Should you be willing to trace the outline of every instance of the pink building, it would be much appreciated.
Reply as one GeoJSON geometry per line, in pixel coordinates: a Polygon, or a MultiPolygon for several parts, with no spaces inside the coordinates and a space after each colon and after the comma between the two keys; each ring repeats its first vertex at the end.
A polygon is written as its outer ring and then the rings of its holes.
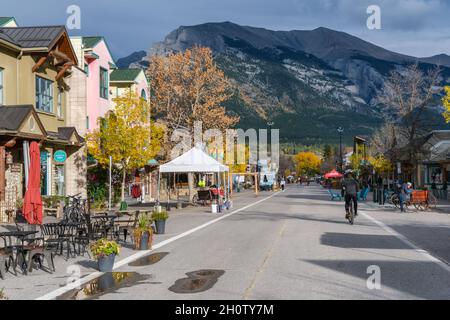
{"type": "Polygon", "coordinates": [[[98,128],[98,118],[103,116],[113,107],[111,90],[110,89],[110,74],[116,67],[110,51],[104,38],[100,36],[94,37],[71,37],[72,44],[77,54],[79,62],[79,67],[84,70],[87,75],[86,91],[87,109],[87,115],[86,124],[88,132],[98,128]]]}

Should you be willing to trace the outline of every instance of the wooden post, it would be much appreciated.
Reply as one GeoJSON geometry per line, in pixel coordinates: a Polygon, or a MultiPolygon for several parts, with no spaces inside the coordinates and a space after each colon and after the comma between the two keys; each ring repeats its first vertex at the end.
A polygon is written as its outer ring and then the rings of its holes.
{"type": "Polygon", "coordinates": [[[5,164],[6,159],[5,148],[4,146],[0,146],[0,201],[4,201],[5,199],[6,179],[5,181],[6,162],[5,164]]]}

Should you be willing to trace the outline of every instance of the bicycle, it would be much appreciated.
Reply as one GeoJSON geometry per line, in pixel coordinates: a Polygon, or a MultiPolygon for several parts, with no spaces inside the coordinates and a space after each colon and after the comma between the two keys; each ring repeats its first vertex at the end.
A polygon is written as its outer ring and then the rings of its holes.
{"type": "Polygon", "coordinates": [[[354,213],[353,200],[351,200],[349,204],[348,213],[348,220],[350,224],[351,225],[355,224],[354,223],[355,214],[354,213]]]}
{"type": "Polygon", "coordinates": [[[63,219],[64,221],[73,222],[82,222],[84,221],[84,217],[86,214],[86,200],[81,199],[81,196],[78,194],[74,196],[70,196],[66,197],[69,199],[69,204],[65,206],[63,219]]]}

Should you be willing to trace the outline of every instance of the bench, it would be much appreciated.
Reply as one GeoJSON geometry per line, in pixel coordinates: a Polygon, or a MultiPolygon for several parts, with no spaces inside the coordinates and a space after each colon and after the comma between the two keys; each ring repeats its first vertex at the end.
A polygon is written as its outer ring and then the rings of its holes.
{"type": "Polygon", "coordinates": [[[341,194],[337,193],[338,192],[333,192],[332,189],[327,189],[331,197],[331,201],[337,200],[340,201],[342,200],[342,198],[341,194]]]}

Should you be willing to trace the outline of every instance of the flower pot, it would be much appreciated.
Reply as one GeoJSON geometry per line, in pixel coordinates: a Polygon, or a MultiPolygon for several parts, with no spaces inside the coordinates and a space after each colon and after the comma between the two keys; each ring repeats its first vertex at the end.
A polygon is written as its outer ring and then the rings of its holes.
{"type": "Polygon", "coordinates": [[[165,222],[167,221],[163,220],[157,220],[156,222],[155,220],[156,229],[156,233],[159,234],[164,234],[165,232],[165,222]]]}
{"type": "Polygon", "coordinates": [[[149,232],[145,232],[141,235],[139,245],[139,250],[149,250],[149,240],[150,234],[149,232]]]}
{"type": "Polygon", "coordinates": [[[100,272],[112,272],[116,255],[114,254],[112,254],[108,256],[103,256],[98,258],[98,267],[100,272]]]}

